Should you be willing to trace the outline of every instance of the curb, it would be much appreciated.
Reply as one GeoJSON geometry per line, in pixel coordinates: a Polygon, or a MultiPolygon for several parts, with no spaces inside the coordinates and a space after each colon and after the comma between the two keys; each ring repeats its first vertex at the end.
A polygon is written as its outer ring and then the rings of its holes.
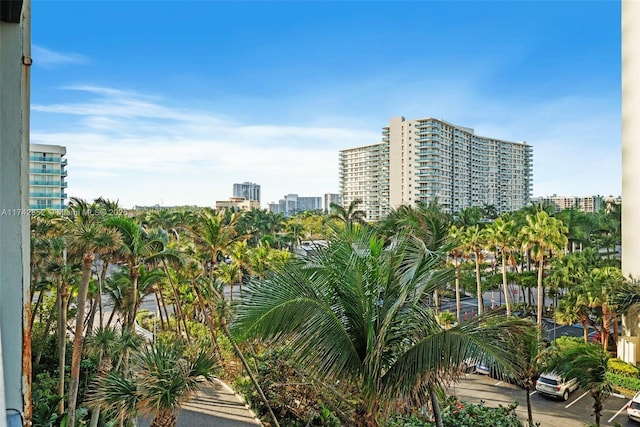
{"type": "Polygon", "coordinates": [[[236,396],[236,397],[245,407],[251,414],[256,422],[257,422],[259,426],[263,426],[264,427],[264,425],[247,403],[245,399],[228,385],[228,384],[221,380],[217,378],[216,377],[216,382],[219,384],[228,391],[236,396]]]}

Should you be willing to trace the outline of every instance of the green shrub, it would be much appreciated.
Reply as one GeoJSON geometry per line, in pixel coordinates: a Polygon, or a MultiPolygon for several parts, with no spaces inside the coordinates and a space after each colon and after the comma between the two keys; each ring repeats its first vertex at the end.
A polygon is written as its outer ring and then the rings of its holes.
{"type": "Polygon", "coordinates": [[[617,358],[613,358],[608,360],[607,368],[609,372],[618,374],[634,378],[640,378],[640,369],[635,366],[625,362],[617,358]]]}
{"type": "Polygon", "coordinates": [[[584,342],[583,338],[566,336],[562,336],[557,338],[554,342],[554,346],[558,348],[559,351],[563,351],[569,348],[580,344],[584,342]]]}
{"type": "MultiPolygon", "coordinates": [[[[497,408],[487,408],[482,401],[479,405],[460,401],[451,396],[442,403],[442,416],[444,426],[449,427],[523,427],[522,422],[517,417],[516,411],[517,403],[506,406],[499,405],[497,408]]],[[[386,427],[432,427],[436,424],[428,417],[415,415],[409,416],[394,415],[387,422],[383,424],[386,427]]]]}
{"type": "Polygon", "coordinates": [[[640,379],[612,372],[607,372],[606,375],[607,380],[614,386],[621,387],[628,390],[636,392],[640,390],[640,379]]]}

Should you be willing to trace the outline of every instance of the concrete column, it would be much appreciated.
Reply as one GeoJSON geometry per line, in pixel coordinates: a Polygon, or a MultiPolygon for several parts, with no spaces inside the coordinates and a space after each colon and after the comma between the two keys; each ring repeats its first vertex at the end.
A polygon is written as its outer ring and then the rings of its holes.
{"type": "MultiPolygon", "coordinates": [[[[633,0],[622,0],[622,7],[622,255],[622,272],[627,277],[640,278],[640,124],[640,53],[640,26],[636,24],[640,19],[640,2],[633,0]]],[[[640,336],[639,310],[635,309],[630,311],[623,319],[624,333],[628,336],[640,336]]]]}
{"type": "Polygon", "coordinates": [[[9,426],[22,425],[21,414],[25,414],[25,425],[30,425],[31,410],[30,395],[31,361],[29,319],[30,306],[29,289],[29,218],[26,210],[28,201],[29,87],[30,39],[30,4],[24,3],[21,23],[0,21],[0,326],[5,404],[9,426]]]}

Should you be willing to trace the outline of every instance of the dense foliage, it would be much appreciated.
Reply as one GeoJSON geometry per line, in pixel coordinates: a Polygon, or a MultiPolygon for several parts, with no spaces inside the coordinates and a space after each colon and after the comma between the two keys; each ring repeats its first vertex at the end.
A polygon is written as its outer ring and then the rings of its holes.
{"type": "MultiPolygon", "coordinates": [[[[500,309],[478,317],[487,307],[503,305],[508,313],[553,316],[566,323],[582,323],[585,331],[592,326],[600,333],[600,346],[615,345],[619,312],[640,299],[640,294],[623,282],[615,254],[620,238],[620,206],[589,215],[571,209],[557,213],[537,205],[499,216],[495,207],[470,208],[448,216],[436,204],[398,207],[380,224],[368,223],[358,201],[344,207],[335,204],[329,214],[306,212],[290,218],[258,209],[243,211],[187,208],[126,211],[113,201],[100,198],[90,202],[74,198],[66,212],[41,211],[31,218],[31,265],[34,425],[53,425],[65,417],[97,427],[114,415],[107,402],[87,410],[87,391],[103,383],[109,372],[141,382],[130,370],[150,347],[136,342],[136,322],[154,333],[158,345],[184,345],[180,364],[202,351],[215,355],[221,369],[218,375],[236,386],[265,418],[293,425],[349,425],[367,415],[369,425],[381,424],[399,401],[417,415],[426,408],[438,409],[438,394],[458,376],[462,359],[481,356],[519,377],[523,364],[509,356],[509,349],[524,347],[507,328],[522,328],[528,321],[508,320],[500,309]],[[308,298],[295,300],[300,318],[263,327],[251,313],[257,302],[276,304],[296,295],[308,298]],[[495,291],[494,301],[480,301],[473,311],[437,312],[440,297],[459,298],[495,291]],[[141,313],[142,301],[156,301],[155,309],[141,313]],[[534,293],[554,302],[540,308],[534,293]],[[341,343],[331,341],[341,329],[341,343]],[[443,359],[428,356],[445,354],[443,359]]],[[[609,381],[632,385],[627,367],[610,361],[609,381]]],[[[440,419],[432,413],[437,424],[481,409],[472,406],[460,412],[445,402],[440,419]]],[[[144,406],[131,405],[119,414],[131,421],[144,406]]],[[[171,404],[162,416],[167,426],[172,425],[171,404]]],[[[167,402],[180,402],[182,397],[175,393],[167,402]]],[[[507,421],[509,414],[495,413],[507,421]]]]}

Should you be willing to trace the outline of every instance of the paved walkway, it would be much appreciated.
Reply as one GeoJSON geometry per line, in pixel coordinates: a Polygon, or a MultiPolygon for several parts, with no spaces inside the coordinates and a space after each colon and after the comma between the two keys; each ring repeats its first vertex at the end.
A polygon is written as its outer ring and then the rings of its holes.
{"type": "MultiPolygon", "coordinates": [[[[239,396],[225,383],[216,380],[213,384],[201,386],[197,395],[182,406],[182,410],[177,413],[177,427],[254,427],[263,425],[260,421],[239,396]]],[[[140,419],[138,425],[142,427],[149,427],[150,419],[140,419]]]]}

